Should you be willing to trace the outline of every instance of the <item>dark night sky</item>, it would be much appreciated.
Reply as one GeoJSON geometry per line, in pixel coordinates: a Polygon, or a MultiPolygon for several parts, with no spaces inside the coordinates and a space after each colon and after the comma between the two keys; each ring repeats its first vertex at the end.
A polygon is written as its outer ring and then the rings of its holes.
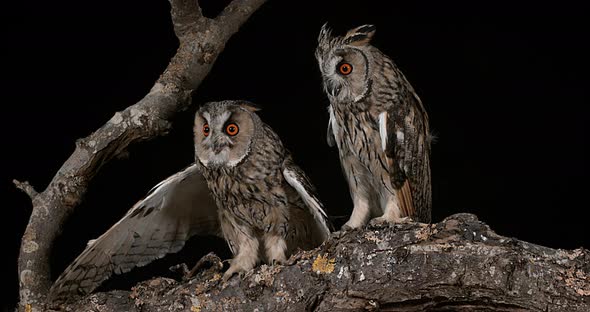
{"type": "MultiPolygon", "coordinates": [[[[87,240],[98,236],[120,218],[151,186],[190,163],[193,156],[191,120],[197,106],[209,100],[246,99],[263,105],[262,118],[276,130],[299,164],[309,174],[329,212],[334,215],[350,214],[351,206],[348,189],[341,174],[336,151],[325,144],[328,99],[322,93],[320,76],[313,56],[319,27],[327,20],[338,33],[367,22],[378,26],[373,43],[395,60],[420,95],[430,115],[431,126],[438,139],[433,146],[432,165],[434,197],[433,222],[457,212],[473,212],[500,234],[556,248],[590,247],[587,218],[588,157],[589,53],[587,9],[561,1],[550,4],[478,4],[414,1],[268,1],[227,45],[212,71],[195,95],[192,109],[179,115],[171,135],[132,147],[128,158],[109,163],[90,186],[86,200],[63,229],[64,237],[58,241],[53,264],[57,275],[83,248],[87,240]]],[[[5,201],[2,234],[4,253],[11,264],[2,268],[4,280],[14,290],[4,303],[16,301],[16,255],[31,206],[26,196],[12,186],[11,179],[29,180],[40,192],[74,149],[74,140],[91,134],[116,112],[138,101],[151,87],[177,48],[166,0],[78,2],[29,1],[1,10],[2,56],[2,99],[3,167],[0,171],[0,196],[5,201]]],[[[207,15],[215,15],[222,6],[212,0],[204,2],[207,15]]],[[[214,241],[219,252],[224,252],[222,241],[214,241]]]]}

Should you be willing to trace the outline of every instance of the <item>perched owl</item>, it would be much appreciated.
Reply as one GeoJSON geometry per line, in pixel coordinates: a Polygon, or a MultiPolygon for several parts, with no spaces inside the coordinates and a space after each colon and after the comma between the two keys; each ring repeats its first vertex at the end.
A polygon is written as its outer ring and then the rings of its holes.
{"type": "Polygon", "coordinates": [[[195,118],[195,164],[159,183],[118,222],[96,240],[90,242],[81,255],[65,270],[52,287],[51,296],[54,300],[91,292],[114,273],[118,274],[126,272],[181,249],[192,235],[218,235],[226,240],[234,256],[224,276],[225,281],[234,274],[251,270],[259,261],[271,264],[284,262],[288,256],[298,249],[310,249],[322,243],[330,233],[327,217],[310,181],[302,170],[294,162],[275,132],[256,115],[257,108],[254,104],[242,101],[210,102],[199,109],[195,118]]]}
{"type": "Polygon", "coordinates": [[[343,36],[333,36],[325,24],[320,32],[316,54],[323,80],[324,89],[330,101],[329,110],[328,145],[338,147],[341,165],[348,181],[354,208],[350,218],[343,229],[362,227],[371,219],[371,223],[400,222],[408,217],[417,221],[430,222],[431,214],[430,141],[428,117],[423,105],[411,85],[389,57],[370,44],[375,31],[374,25],[364,25],[350,30],[343,36]]]}

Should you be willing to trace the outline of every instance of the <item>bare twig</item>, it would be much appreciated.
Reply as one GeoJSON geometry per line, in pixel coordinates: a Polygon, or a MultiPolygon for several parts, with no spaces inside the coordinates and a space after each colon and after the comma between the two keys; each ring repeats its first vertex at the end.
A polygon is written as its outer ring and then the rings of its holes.
{"type": "Polygon", "coordinates": [[[19,180],[14,179],[13,182],[17,188],[21,190],[27,194],[31,199],[35,198],[38,194],[36,190],[30,185],[28,181],[23,182],[17,181],[19,180]]]}
{"type": "Polygon", "coordinates": [[[221,14],[223,18],[214,20],[203,17],[201,10],[196,0],[170,0],[172,17],[175,32],[180,42],[180,46],[168,66],[147,95],[137,103],[120,112],[115,113],[109,121],[89,136],[76,142],[76,149],[61,167],[45,190],[38,194],[29,184],[15,181],[16,185],[30,196],[33,202],[33,210],[23,237],[18,261],[20,285],[20,309],[31,310],[41,310],[51,283],[50,279],[49,256],[52,245],[63,223],[73,210],[81,201],[87,189],[88,183],[108,161],[123,153],[130,144],[150,139],[167,133],[171,126],[169,121],[174,114],[187,108],[190,103],[191,94],[208,74],[219,54],[229,39],[258,7],[266,0],[234,0],[221,14]]]}

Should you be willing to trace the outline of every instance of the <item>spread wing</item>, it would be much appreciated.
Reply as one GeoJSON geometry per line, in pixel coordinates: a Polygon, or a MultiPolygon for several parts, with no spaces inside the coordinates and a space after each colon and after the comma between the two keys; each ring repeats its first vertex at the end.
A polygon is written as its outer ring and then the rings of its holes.
{"type": "Polygon", "coordinates": [[[145,198],[133,206],[124,217],[97,239],[89,242],[85,250],[66,269],[56,281],[49,292],[53,300],[62,300],[74,296],[90,293],[113,274],[121,274],[139,266],[143,266],[170,253],[179,251],[191,235],[220,235],[219,230],[217,208],[210,194],[206,182],[194,164],[171,176],[154,187],[145,198]]]}
{"type": "Polygon", "coordinates": [[[330,233],[330,224],[326,213],[323,208],[322,204],[316,196],[315,189],[305,174],[289,157],[285,162],[283,168],[283,175],[288,184],[295,189],[309,210],[309,212],[313,217],[313,219],[316,223],[320,236],[319,241],[323,241],[327,239],[330,233]]]}
{"type": "Polygon", "coordinates": [[[409,216],[420,222],[430,222],[431,214],[430,150],[430,139],[428,117],[418,96],[411,89],[405,103],[396,104],[379,115],[379,127],[382,147],[385,152],[390,169],[392,181],[398,192],[403,216],[409,216]]]}

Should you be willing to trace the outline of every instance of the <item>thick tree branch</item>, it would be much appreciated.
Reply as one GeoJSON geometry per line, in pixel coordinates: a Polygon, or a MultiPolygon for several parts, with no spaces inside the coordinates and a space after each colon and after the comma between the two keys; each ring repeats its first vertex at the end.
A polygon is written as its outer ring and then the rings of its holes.
{"type": "Polygon", "coordinates": [[[227,22],[233,20],[243,22],[247,20],[250,15],[265,1],[263,0],[233,0],[216,19],[217,22],[224,27],[225,31],[229,33],[233,33],[237,32],[238,28],[234,24],[227,22]]]}
{"type": "Polygon", "coordinates": [[[16,185],[32,198],[33,210],[22,240],[18,264],[20,284],[20,308],[38,310],[45,300],[50,284],[49,254],[54,241],[63,223],[73,210],[81,201],[87,189],[87,185],[105,163],[122,153],[130,144],[150,139],[156,136],[165,134],[171,127],[169,121],[176,112],[183,110],[190,104],[191,93],[196,89],[209,72],[215,61],[229,39],[258,7],[263,4],[265,0],[236,0],[223,12],[224,18],[217,21],[203,17],[201,10],[196,0],[171,0],[171,13],[175,31],[180,43],[177,52],[164,72],[147,95],[137,103],[114,115],[107,123],[89,136],[76,142],[75,150],[58,171],[46,189],[38,194],[29,184],[15,181],[16,185]],[[233,14],[227,12],[241,12],[233,14]]]}
{"type": "Polygon", "coordinates": [[[344,234],[335,234],[318,249],[293,255],[287,265],[271,267],[264,265],[247,274],[244,278],[234,277],[224,284],[215,268],[200,273],[192,280],[181,282],[160,277],[139,284],[130,291],[115,291],[93,294],[73,304],[58,307],[70,311],[92,310],[97,311],[318,311],[562,311],[573,312],[590,311],[590,251],[583,249],[568,251],[552,249],[497,235],[472,214],[456,214],[439,223],[430,225],[415,223],[402,224],[391,227],[352,231],[344,234]]]}
{"type": "Polygon", "coordinates": [[[172,20],[174,27],[175,32],[178,38],[183,38],[185,34],[190,33],[197,28],[198,23],[203,20],[202,12],[197,0],[169,0],[171,4],[171,14],[172,20]]]}

